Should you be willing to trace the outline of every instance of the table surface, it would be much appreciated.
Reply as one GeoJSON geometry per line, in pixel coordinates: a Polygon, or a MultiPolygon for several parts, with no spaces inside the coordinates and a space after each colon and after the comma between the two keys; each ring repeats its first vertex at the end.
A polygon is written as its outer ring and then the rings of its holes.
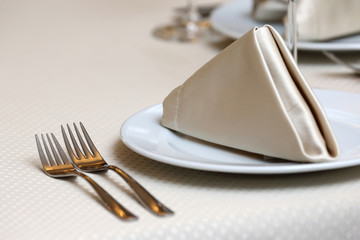
{"type": "MultiPolygon", "coordinates": [[[[157,162],[134,153],[121,142],[119,132],[122,124],[129,116],[146,107],[160,103],[171,90],[182,83],[196,70],[227,46],[232,41],[188,43],[170,42],[154,38],[152,32],[156,27],[171,23],[175,8],[183,5],[186,1],[154,0],[150,1],[130,0],[66,0],[62,1],[34,0],[0,0],[0,110],[0,239],[221,239],[360,239],[360,167],[314,173],[270,176],[215,173],[181,168],[157,162]],[[140,206],[127,186],[114,172],[90,175],[125,206],[141,217],[138,222],[124,223],[105,210],[96,194],[83,179],[61,180],[47,177],[42,171],[33,134],[52,132],[60,138],[60,124],[83,121],[99,150],[108,162],[123,168],[155,195],[176,212],[175,216],[167,218],[158,218],[140,206]]],[[[334,64],[317,52],[300,52],[299,66],[312,87],[360,93],[360,79],[345,68],[334,64]]],[[[211,1],[197,1],[202,4],[211,1]]]]}

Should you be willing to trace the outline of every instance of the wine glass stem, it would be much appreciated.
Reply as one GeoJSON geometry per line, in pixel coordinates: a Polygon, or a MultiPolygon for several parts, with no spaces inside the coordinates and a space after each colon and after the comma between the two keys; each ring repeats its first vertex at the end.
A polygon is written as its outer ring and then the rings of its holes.
{"type": "Polygon", "coordinates": [[[198,16],[197,7],[194,0],[187,0],[187,8],[185,24],[185,31],[186,39],[195,40],[198,36],[199,29],[198,28],[198,22],[199,18],[198,16]]]}
{"type": "Polygon", "coordinates": [[[187,20],[191,22],[196,22],[198,21],[198,17],[197,8],[194,0],[187,0],[187,12],[188,18],[187,20]]]}
{"type": "Polygon", "coordinates": [[[288,7],[288,34],[287,32],[288,38],[288,46],[292,54],[295,61],[296,63],[297,61],[298,56],[297,49],[297,29],[296,10],[296,0],[289,0],[288,7]]]}

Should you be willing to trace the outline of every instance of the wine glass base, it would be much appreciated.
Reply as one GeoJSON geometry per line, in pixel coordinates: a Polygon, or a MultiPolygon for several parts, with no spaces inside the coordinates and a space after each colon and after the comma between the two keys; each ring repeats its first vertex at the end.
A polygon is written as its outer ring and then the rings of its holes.
{"type": "Polygon", "coordinates": [[[157,28],[153,31],[153,35],[157,38],[164,40],[170,41],[187,42],[197,42],[201,41],[212,42],[222,41],[225,37],[221,34],[212,29],[209,21],[203,20],[205,21],[199,21],[195,23],[191,22],[180,24],[175,24],[171,25],[161,26],[157,28]]]}

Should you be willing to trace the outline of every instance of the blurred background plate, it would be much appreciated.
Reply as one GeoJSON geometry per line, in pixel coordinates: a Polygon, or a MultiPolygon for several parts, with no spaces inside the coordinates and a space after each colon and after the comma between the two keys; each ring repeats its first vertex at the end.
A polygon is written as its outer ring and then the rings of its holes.
{"type": "MultiPolygon", "coordinates": [[[[254,20],[251,16],[252,6],[252,0],[239,0],[226,3],[222,5],[213,11],[210,18],[211,23],[214,29],[227,36],[234,39],[237,39],[250,30],[255,26],[260,27],[266,24],[270,24],[272,26],[282,35],[284,31],[284,27],[282,23],[278,22],[267,23],[254,20]]],[[[352,51],[356,50],[360,51],[360,34],[325,42],[306,42],[298,41],[298,50],[319,51],[352,51]]]]}

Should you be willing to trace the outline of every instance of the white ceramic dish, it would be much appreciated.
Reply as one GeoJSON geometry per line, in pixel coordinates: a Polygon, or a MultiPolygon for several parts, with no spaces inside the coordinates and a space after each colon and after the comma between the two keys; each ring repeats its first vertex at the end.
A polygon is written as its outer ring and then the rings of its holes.
{"type": "Polygon", "coordinates": [[[162,114],[162,105],[156,105],[141,111],[129,118],[123,125],[121,129],[121,137],[123,141],[129,148],[142,155],[161,162],[177,166],[200,170],[235,173],[262,174],[281,174],[309,172],[343,168],[360,165],[360,94],[355,94],[335,91],[323,90],[313,90],[322,104],[329,119],[339,143],[341,151],[341,156],[337,161],[325,163],[298,163],[274,159],[267,159],[260,155],[245,152],[228,148],[198,140],[175,132],[161,126],[160,121],[162,114]]]}
{"type": "MultiPolygon", "coordinates": [[[[214,29],[227,36],[236,39],[240,37],[251,29],[256,26],[261,27],[266,23],[255,21],[251,16],[252,0],[239,0],[235,1],[229,2],[222,5],[213,11],[210,20],[214,29]]],[[[298,42],[298,50],[321,51],[327,50],[330,51],[360,51],[360,34],[348,37],[325,42],[298,42]]],[[[283,33],[284,27],[282,23],[268,23],[271,25],[281,34],[283,33]]]]}

